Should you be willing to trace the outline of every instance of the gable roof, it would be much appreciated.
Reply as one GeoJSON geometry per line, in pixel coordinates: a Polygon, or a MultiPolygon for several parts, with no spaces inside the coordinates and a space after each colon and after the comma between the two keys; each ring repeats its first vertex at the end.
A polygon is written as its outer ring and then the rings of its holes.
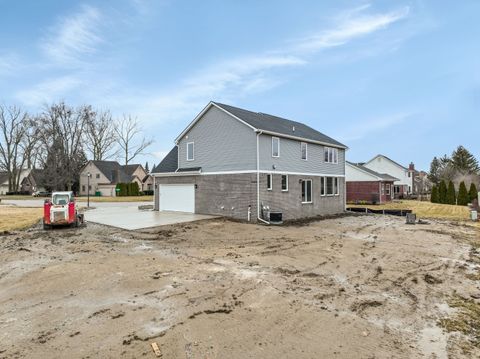
{"type": "Polygon", "coordinates": [[[367,173],[375,177],[380,180],[385,181],[397,181],[400,180],[396,178],[387,174],[385,174],[379,173],[368,168],[358,163],[354,163],[347,161],[346,162],[347,164],[359,170],[367,173]]]}
{"type": "Polygon", "coordinates": [[[138,167],[141,167],[143,171],[143,166],[140,164],[130,164],[128,165],[123,165],[122,168],[124,169],[125,173],[131,176],[135,172],[138,167]]]}
{"type": "Polygon", "coordinates": [[[378,154],[370,160],[365,163],[366,164],[368,164],[372,162],[379,157],[382,157],[391,162],[397,166],[405,170],[407,170],[409,169],[403,166],[397,162],[384,155],[380,154],[378,154]]]}
{"type": "Polygon", "coordinates": [[[8,184],[8,174],[5,170],[5,172],[0,172],[0,185],[4,184],[4,183],[8,184]]]}
{"type": "Polygon", "coordinates": [[[122,166],[116,161],[91,161],[107,178],[111,182],[118,183],[122,182],[126,183],[131,182],[132,176],[126,173],[123,166],[122,166]]]}
{"type": "Polygon", "coordinates": [[[265,133],[301,140],[310,141],[342,148],[347,148],[347,146],[316,130],[302,123],[271,115],[259,112],[255,112],[228,105],[216,102],[210,102],[179,136],[176,138],[176,142],[197,122],[210,107],[214,106],[225,112],[256,131],[261,131],[265,133]]]}
{"type": "Polygon", "coordinates": [[[178,168],[178,147],[175,145],[172,149],[156,167],[152,169],[152,173],[168,173],[175,172],[178,168]]]}

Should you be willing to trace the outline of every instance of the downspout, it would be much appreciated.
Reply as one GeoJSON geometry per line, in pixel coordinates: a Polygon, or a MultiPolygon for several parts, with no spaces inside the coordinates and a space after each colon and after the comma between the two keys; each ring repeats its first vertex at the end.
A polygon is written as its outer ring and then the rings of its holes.
{"type": "Polygon", "coordinates": [[[256,156],[257,156],[256,160],[257,166],[257,220],[258,220],[266,224],[270,224],[269,222],[264,220],[265,219],[260,218],[260,182],[259,184],[260,176],[259,155],[259,137],[262,133],[262,131],[258,130],[256,138],[256,156]]]}

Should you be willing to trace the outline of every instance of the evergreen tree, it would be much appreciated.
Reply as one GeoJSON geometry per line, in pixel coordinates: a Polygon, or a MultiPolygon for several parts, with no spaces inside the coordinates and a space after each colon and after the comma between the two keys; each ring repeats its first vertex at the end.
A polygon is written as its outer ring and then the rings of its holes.
{"type": "Polygon", "coordinates": [[[428,179],[434,184],[438,184],[440,181],[440,173],[441,165],[439,159],[436,157],[434,157],[431,163],[430,167],[430,171],[428,175],[428,179]]]}
{"type": "Polygon", "coordinates": [[[477,189],[475,184],[472,182],[470,186],[469,195],[469,202],[472,203],[474,199],[477,199],[478,195],[477,189]]]}
{"type": "Polygon", "coordinates": [[[148,162],[148,160],[145,164],[145,170],[147,174],[150,173],[148,162]]]}
{"type": "Polygon", "coordinates": [[[448,185],[446,201],[447,204],[455,205],[456,203],[456,198],[455,187],[452,181],[450,181],[448,185]]]}
{"type": "Polygon", "coordinates": [[[447,188],[446,184],[444,180],[443,179],[440,183],[438,190],[438,199],[439,199],[438,203],[442,203],[443,204],[447,203],[447,188]]]}
{"type": "Polygon", "coordinates": [[[439,196],[438,189],[437,185],[434,184],[432,187],[431,194],[431,202],[434,203],[439,203],[439,196]]]}
{"type": "Polygon", "coordinates": [[[462,146],[458,146],[456,150],[452,153],[451,162],[454,168],[459,172],[464,174],[477,173],[480,171],[480,167],[478,162],[476,158],[466,149],[462,146]]]}
{"type": "Polygon", "coordinates": [[[469,201],[469,197],[465,183],[462,181],[459,186],[458,197],[457,204],[459,205],[463,205],[463,206],[467,205],[469,201]]]}

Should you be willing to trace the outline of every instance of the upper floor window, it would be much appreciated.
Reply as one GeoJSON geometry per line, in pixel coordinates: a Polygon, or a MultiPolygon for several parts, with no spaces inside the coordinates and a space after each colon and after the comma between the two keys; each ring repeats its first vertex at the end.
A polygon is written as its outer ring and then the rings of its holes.
{"type": "Polygon", "coordinates": [[[324,147],[324,161],[327,163],[338,163],[338,149],[336,148],[328,147],[324,147]]]}
{"type": "Polygon", "coordinates": [[[194,159],[194,142],[191,142],[187,143],[187,161],[193,161],[194,159]]]}
{"type": "Polygon", "coordinates": [[[100,174],[98,172],[96,175],[96,179],[99,179],[100,178],[100,174]]]}
{"type": "Polygon", "coordinates": [[[301,142],[301,159],[303,160],[307,160],[307,143],[303,142],[301,142]]]}
{"type": "Polygon", "coordinates": [[[272,157],[280,157],[280,139],[277,137],[272,137],[272,157]]]}

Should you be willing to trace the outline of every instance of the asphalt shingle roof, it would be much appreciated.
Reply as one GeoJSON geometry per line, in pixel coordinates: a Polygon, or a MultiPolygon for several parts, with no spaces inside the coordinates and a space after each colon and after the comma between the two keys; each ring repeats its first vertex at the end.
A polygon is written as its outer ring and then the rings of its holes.
{"type": "Polygon", "coordinates": [[[93,164],[108,178],[110,182],[117,183],[124,182],[122,183],[127,183],[131,182],[132,178],[129,174],[127,174],[122,166],[118,162],[114,161],[92,161],[93,164]]]}
{"type": "Polygon", "coordinates": [[[152,171],[154,173],[165,173],[174,172],[177,170],[178,166],[178,147],[174,146],[172,149],[165,157],[152,171]]]}
{"type": "Polygon", "coordinates": [[[220,103],[212,102],[216,105],[222,108],[257,129],[305,139],[324,143],[342,147],[346,147],[345,145],[318,131],[302,123],[275,116],[259,112],[255,112],[220,103]]]}
{"type": "Polygon", "coordinates": [[[349,164],[371,174],[380,178],[386,181],[397,181],[398,179],[394,177],[387,174],[385,174],[379,173],[368,168],[358,163],[354,163],[347,161],[349,164]]]}

